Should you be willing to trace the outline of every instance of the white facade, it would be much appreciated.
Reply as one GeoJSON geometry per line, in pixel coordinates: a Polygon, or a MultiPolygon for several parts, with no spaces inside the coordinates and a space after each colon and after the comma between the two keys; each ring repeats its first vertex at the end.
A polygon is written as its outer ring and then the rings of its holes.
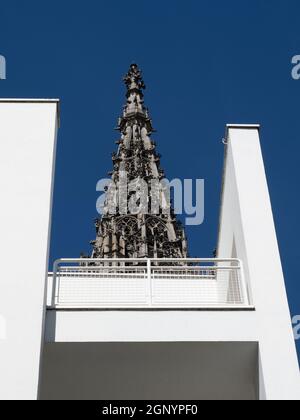
{"type": "Polygon", "coordinates": [[[39,370],[43,338],[43,327],[45,307],[45,279],[48,263],[48,252],[51,211],[55,149],[58,120],[58,101],[54,100],[0,100],[0,188],[1,194],[0,241],[0,251],[2,266],[0,284],[0,399],[36,399],[38,395],[39,370]]]}
{"type": "MultiPolygon", "coordinates": [[[[0,281],[0,314],[5,322],[0,337],[0,399],[37,399],[39,391],[42,399],[63,398],[126,399],[300,399],[300,381],[298,364],[268,190],[260,147],[258,126],[228,126],[226,135],[228,144],[225,161],[218,247],[218,259],[242,260],[244,268],[241,283],[247,291],[247,299],[220,303],[202,300],[191,306],[180,303],[158,307],[153,306],[136,307],[112,305],[99,300],[89,305],[89,288],[94,287],[93,278],[85,283],[83,274],[68,287],[68,277],[64,277],[62,285],[53,284],[51,275],[46,288],[46,282],[53,175],[53,163],[57,124],[57,101],[5,101],[0,104],[0,128],[2,153],[0,158],[1,188],[5,198],[1,222],[1,256],[7,262],[4,274],[0,281]],[[24,250],[16,267],[13,251],[16,246],[24,250]],[[63,300],[56,301],[57,291],[61,291],[63,300]]],[[[151,274],[145,273],[145,296],[149,298],[147,285],[151,284],[151,274]]],[[[97,282],[96,287],[100,294],[110,284],[97,282]]],[[[129,282],[131,293],[135,283],[129,282]]]]}
{"type": "Polygon", "coordinates": [[[259,138],[259,126],[245,126],[227,125],[227,139],[228,143],[225,167],[218,251],[218,256],[230,255],[242,259],[255,312],[252,322],[259,346],[260,372],[260,386],[261,398],[274,399],[300,399],[299,370],[291,322],[275,229],[259,138]]]}

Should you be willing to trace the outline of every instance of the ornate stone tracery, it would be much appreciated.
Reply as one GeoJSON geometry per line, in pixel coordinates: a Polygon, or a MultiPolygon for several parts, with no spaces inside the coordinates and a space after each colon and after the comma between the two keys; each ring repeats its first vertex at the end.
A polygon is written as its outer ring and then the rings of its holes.
{"type": "MultiPolygon", "coordinates": [[[[166,214],[160,206],[156,214],[143,213],[123,215],[118,212],[114,213],[107,213],[95,221],[96,233],[96,239],[90,243],[93,247],[92,258],[187,258],[187,243],[183,227],[176,219],[172,208],[170,214],[166,214]]],[[[113,170],[110,174],[114,182],[119,182],[121,171],[126,171],[129,182],[138,179],[144,180],[148,186],[148,201],[151,205],[151,180],[161,180],[164,176],[164,172],[160,167],[160,156],[156,151],[156,143],[151,139],[151,135],[154,131],[148,110],[144,105],[143,94],[145,87],[141,72],[136,64],[132,64],[124,77],[124,81],[127,88],[127,100],[123,110],[123,115],[118,120],[118,129],[121,134],[121,138],[115,142],[118,146],[117,152],[112,153],[113,170]]]]}

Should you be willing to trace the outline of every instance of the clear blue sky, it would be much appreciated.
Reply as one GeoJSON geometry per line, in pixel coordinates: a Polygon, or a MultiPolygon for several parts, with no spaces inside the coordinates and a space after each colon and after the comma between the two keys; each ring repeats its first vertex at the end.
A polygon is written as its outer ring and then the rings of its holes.
{"type": "Polygon", "coordinates": [[[216,244],[223,149],[221,141],[226,123],[262,123],[262,144],[292,314],[300,314],[300,279],[298,265],[300,259],[299,192],[300,118],[300,82],[291,78],[291,57],[300,53],[300,0],[277,1],[265,0],[187,0],[73,1],[17,1],[11,0],[0,4],[0,53],[7,58],[7,81],[0,81],[0,97],[61,97],[61,128],[59,132],[53,219],[51,260],[60,257],[76,257],[83,251],[89,251],[89,241],[95,237],[93,220],[96,215],[95,204],[97,196],[95,185],[98,179],[104,177],[111,168],[111,155],[119,134],[113,131],[124,100],[124,90],[121,78],[133,60],[142,67],[147,87],[146,98],[157,132],[154,138],[163,157],[162,162],[168,178],[204,178],[206,182],[206,213],[204,225],[187,229],[192,256],[210,256],[216,244]]]}

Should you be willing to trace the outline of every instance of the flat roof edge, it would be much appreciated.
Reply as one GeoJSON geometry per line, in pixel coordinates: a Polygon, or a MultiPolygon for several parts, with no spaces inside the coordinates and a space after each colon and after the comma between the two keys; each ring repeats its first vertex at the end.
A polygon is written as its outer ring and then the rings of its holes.
{"type": "Polygon", "coordinates": [[[56,104],[57,112],[57,117],[58,129],[60,126],[60,109],[61,103],[60,99],[56,98],[0,98],[0,105],[1,103],[14,104],[22,104],[26,103],[31,104],[56,104]]]}
{"type": "Polygon", "coordinates": [[[255,129],[260,130],[261,126],[260,124],[226,124],[225,137],[226,140],[228,137],[228,133],[230,129],[255,129]]]}
{"type": "Polygon", "coordinates": [[[60,101],[60,99],[56,98],[0,98],[0,103],[59,103],[60,101]]]}
{"type": "Polygon", "coordinates": [[[259,124],[226,124],[226,127],[229,128],[259,128],[262,126],[259,124]]]}

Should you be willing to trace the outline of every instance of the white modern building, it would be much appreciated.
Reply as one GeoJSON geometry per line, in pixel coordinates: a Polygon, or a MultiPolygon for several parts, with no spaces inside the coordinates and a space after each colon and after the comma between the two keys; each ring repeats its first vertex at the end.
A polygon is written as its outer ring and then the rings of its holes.
{"type": "Polygon", "coordinates": [[[0,281],[0,399],[107,399],[230,400],[300,400],[300,376],[289,310],[260,143],[258,125],[228,125],[226,129],[226,146],[220,214],[217,258],[182,259],[182,265],[175,268],[172,260],[148,259],[132,260],[132,265],[122,266],[112,258],[108,264],[91,267],[76,264],[77,260],[60,260],[55,263],[52,273],[47,273],[56,141],[59,124],[59,100],[1,99],[0,104],[0,180],[1,196],[0,239],[2,270],[0,281]]]}

